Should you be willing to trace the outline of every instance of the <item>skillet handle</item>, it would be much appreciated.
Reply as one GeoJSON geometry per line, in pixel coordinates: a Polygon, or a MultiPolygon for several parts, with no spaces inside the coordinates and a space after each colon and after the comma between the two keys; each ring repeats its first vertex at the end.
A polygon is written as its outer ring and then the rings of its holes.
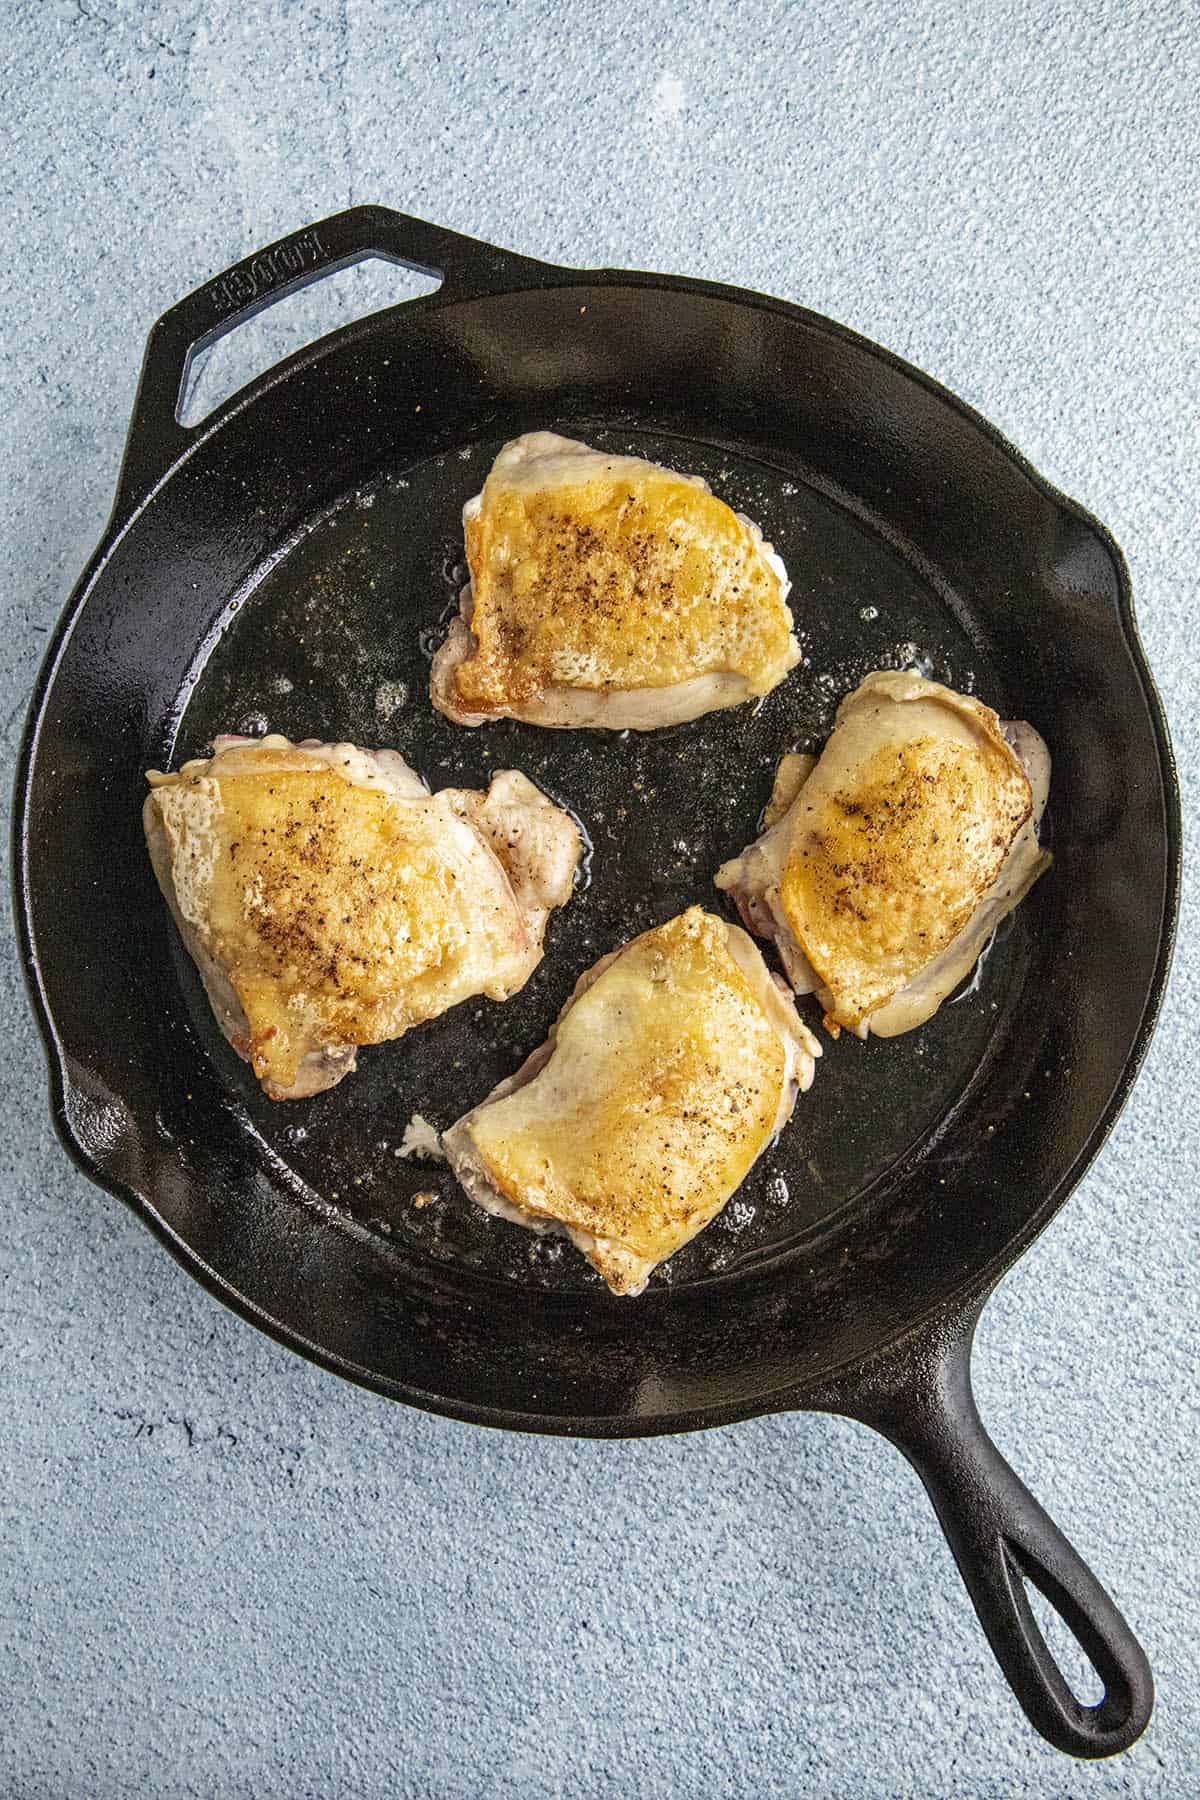
{"type": "Polygon", "coordinates": [[[926,1487],[991,1647],[1014,1693],[1033,1725],[1055,1748],[1090,1760],[1120,1753],[1134,1743],[1149,1722],[1154,1702],[1153,1678],[1145,1654],[1110,1596],[992,1442],[977,1412],[970,1381],[970,1356],[981,1303],[906,1342],[857,1375],[839,1398],[829,1397],[829,1409],[847,1413],[885,1434],[912,1463],[926,1487]],[[1073,1632],[1104,1685],[1102,1700],[1084,1705],[1068,1685],[1041,1632],[1026,1594],[1026,1581],[1036,1586],[1073,1632]]]}
{"type": "Polygon", "coordinates": [[[191,362],[198,353],[281,298],[372,256],[441,278],[443,291],[456,298],[524,284],[544,265],[380,205],[363,205],[343,211],[287,236],[235,264],[181,300],[156,322],[149,334],[117,492],[116,515],[125,516],[140,503],[204,427],[181,426],[177,415],[191,362]]]}

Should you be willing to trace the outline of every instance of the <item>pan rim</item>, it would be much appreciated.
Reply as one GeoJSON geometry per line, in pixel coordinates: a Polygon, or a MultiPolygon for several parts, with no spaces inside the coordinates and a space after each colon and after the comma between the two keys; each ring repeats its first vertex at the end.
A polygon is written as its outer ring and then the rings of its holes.
{"type": "Polygon", "coordinates": [[[235,1288],[174,1232],[157,1211],[152,1196],[105,1174],[75,1133],[69,1114],[70,1071],[45,988],[34,933],[29,885],[32,780],[43,722],[64,651],[102,571],[164,485],[217,433],[281,382],[344,345],[422,314],[548,288],[620,287],[700,294],[729,305],[776,312],[851,346],[910,380],[954,411],[1004,454],[1045,500],[1101,543],[1116,577],[1117,617],[1156,744],[1164,805],[1165,881],[1155,963],[1135,1037],[1121,1073],[1078,1154],[1024,1225],[983,1268],[972,1272],[948,1292],[932,1294],[875,1347],[873,1355],[921,1331],[934,1316],[980,1303],[1059,1211],[1102,1149],[1141,1071],[1165,997],[1178,919],[1182,870],[1182,825],[1178,777],[1166,716],[1141,640],[1125,558],[1106,526],[1047,480],[995,425],[925,372],[849,327],[793,303],[721,283],[635,271],[568,269],[524,261],[513,266],[513,283],[464,296],[443,290],[384,309],[317,339],[259,376],[214,410],[144,494],[126,508],[122,482],[108,522],[58,620],[35,681],[17,758],[13,796],[12,853],[14,911],[22,969],[47,1058],[52,1122],[64,1148],[82,1174],[135,1211],[187,1272],[232,1311],[289,1349],[372,1392],[462,1422],[551,1435],[617,1438],[657,1435],[704,1428],[806,1404],[805,1397],[869,1359],[856,1355],[828,1365],[818,1376],[733,1402],[662,1414],[610,1415],[520,1412],[447,1398],[385,1376],[327,1350],[235,1288]]]}

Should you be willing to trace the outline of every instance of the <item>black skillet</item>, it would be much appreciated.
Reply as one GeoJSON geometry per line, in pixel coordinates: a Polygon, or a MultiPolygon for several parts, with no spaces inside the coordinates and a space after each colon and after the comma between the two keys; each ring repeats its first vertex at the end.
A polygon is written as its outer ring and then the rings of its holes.
{"type": "Polygon", "coordinates": [[[596,1437],[675,1432],[798,1407],[838,1410],[886,1432],[922,1474],[996,1656],[1035,1727],[1061,1749],[1090,1758],[1124,1750],[1148,1723],[1153,1685],[1144,1655],[1109,1597],[985,1435],[968,1383],[972,1330],[990,1289],[1058,1209],[1098,1151],[1133,1083],[1162,997],[1176,913],[1180,834],[1177,786],[1164,719],[1136,634],[1125,564],[1103,528],[1051,489],[982,419],[917,371],[844,329],[791,305],[700,281],[548,267],[374,206],[347,211],[250,258],[181,302],[152,329],[113,518],[66,611],[41,674],[21,755],[16,806],[16,884],[24,958],[50,1057],[54,1119],[83,1171],[131,1204],[211,1292],[297,1351],[386,1395],[480,1424],[596,1437]],[[574,1253],[471,1211],[444,1171],[402,1163],[393,1152],[414,1110],[444,1126],[539,1042],[581,969],[629,935],[697,900],[718,905],[710,874],[753,834],[781,750],[820,744],[839,697],[872,667],[913,663],[1038,725],[1054,753],[1053,870],[1025,901],[967,989],[919,1031],[891,1043],[827,1042],[815,1087],[727,1212],[633,1302],[611,1298],[574,1253]],[[216,731],[269,726],[290,733],[398,745],[434,784],[482,782],[493,767],[521,767],[580,814],[595,846],[588,886],[551,925],[545,962],[517,1000],[472,1005],[362,1058],[358,1074],[316,1101],[272,1107],[218,1036],[151,880],[139,826],[144,771],[203,751],[216,731]],[[720,494],[761,521],[787,562],[806,661],[767,702],[648,738],[452,727],[426,703],[428,656],[462,577],[460,511],[505,438],[545,426],[706,474],[720,494]],[[279,295],[372,254],[441,275],[440,290],[342,329],[271,370],[192,431],[176,421],[190,356],[279,295]],[[1104,1681],[1099,1705],[1080,1704],[1051,1657],[1026,1598],[1030,1580],[1065,1618],[1104,1681]]]}

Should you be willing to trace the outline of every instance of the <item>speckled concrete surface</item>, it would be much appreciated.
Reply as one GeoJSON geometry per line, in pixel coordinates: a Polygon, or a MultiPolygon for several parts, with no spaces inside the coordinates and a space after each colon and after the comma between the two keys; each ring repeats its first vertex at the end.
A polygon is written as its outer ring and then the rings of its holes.
{"type": "MultiPolygon", "coordinates": [[[[489,1435],[392,1408],[306,1366],[215,1307],[124,1211],[73,1174],[44,1120],[44,1079],[6,919],[0,941],[4,1131],[0,1134],[0,1794],[14,1797],[497,1795],[1188,1795],[1200,1790],[1196,1458],[1196,895],[1190,884],[1172,993],[1143,1080],[1092,1176],[990,1306],[977,1355],[981,1403],[1005,1449],[1118,1595],[1147,1645],[1159,1680],[1159,1710],[1144,1742],[1112,1765],[1067,1764],[1032,1736],[997,1677],[916,1482],[886,1446],[849,1424],[796,1416],[685,1440],[606,1446],[489,1435]]],[[[2,747],[10,763],[43,639],[105,517],[146,327],[182,292],[254,247],[353,200],[381,200],[555,261],[641,265],[720,278],[802,300],[894,347],[981,407],[1056,481],[1107,520],[1130,556],[1145,637],[1171,712],[1192,821],[1199,764],[1195,627],[1197,15],[1174,4],[835,5],[580,6],[127,4],[125,0],[50,0],[5,8],[2,61],[8,251],[0,269],[2,747]]]]}

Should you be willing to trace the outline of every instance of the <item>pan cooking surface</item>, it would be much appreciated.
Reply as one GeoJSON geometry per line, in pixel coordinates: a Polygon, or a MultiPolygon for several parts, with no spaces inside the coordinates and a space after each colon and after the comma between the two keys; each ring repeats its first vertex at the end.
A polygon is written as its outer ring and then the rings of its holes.
{"type": "MultiPolygon", "coordinates": [[[[720,496],[758,521],[787,564],[803,662],[767,700],[653,735],[552,732],[510,721],[466,731],[432,710],[427,691],[430,660],[464,580],[461,505],[479,487],[503,439],[472,441],[413,467],[386,471],[311,524],[229,606],[183,689],[172,764],[205,753],[219,731],[279,732],[398,748],[432,786],[484,786],[495,769],[520,768],[577,815],[593,847],[581,891],[549,925],[545,958],[523,992],[506,1003],[469,1002],[396,1043],[360,1051],[358,1072],[310,1102],[272,1104],[218,1033],[187,955],[171,940],[193,1027],[224,1076],[241,1124],[304,1194],[390,1240],[498,1280],[561,1290],[601,1288],[599,1279],[567,1244],[485,1216],[467,1201],[444,1166],[401,1160],[396,1151],[414,1112],[442,1128],[480,1099],[544,1037],[581,971],[621,942],[696,902],[727,913],[712,874],[756,833],[779,756],[788,748],[819,749],[841,697],[872,668],[912,666],[1020,717],[1021,697],[1005,693],[963,607],[815,484],[722,447],[585,419],[544,419],[545,427],[703,475],[720,496]]],[[[866,1216],[890,1169],[910,1161],[946,1122],[1008,1024],[1030,965],[1039,891],[1008,920],[971,982],[925,1026],[891,1043],[821,1037],[824,1052],[813,1088],[717,1221],[652,1278],[677,1285],[733,1274],[784,1249],[815,1242],[833,1219],[856,1207],[866,1216]]],[[[810,998],[799,1009],[815,1029],[820,1011],[810,998]]]]}
{"type": "Polygon", "coordinates": [[[1163,992],[1178,902],[1179,804],[1165,725],[1138,645],[1121,557],[1101,527],[1045,484],[954,398],[850,333],[761,297],[647,276],[584,276],[527,264],[383,208],[356,208],[274,246],[179,303],[151,336],[113,522],[53,643],[22,754],[17,796],[18,915],[26,964],[49,1048],[56,1121],[81,1166],[137,1209],[214,1294],[301,1352],[394,1398],[490,1425],[610,1437],[698,1428],[798,1404],[837,1409],[887,1432],[923,1475],[998,1658],[1032,1721],[1059,1747],[1090,1757],[1126,1748],[1148,1721],[1153,1687],[1144,1656],[1109,1598],[989,1443],[969,1398],[969,1343],[981,1300],[1071,1190],[1130,1090],[1163,992]],[[1055,758],[1057,864],[1012,918],[971,982],[923,1028],[891,1043],[827,1042],[814,1089],[720,1219],[660,1272],[638,1304],[613,1299],[574,1251],[478,1213],[441,1168],[401,1163],[395,1151],[413,1113],[446,1126],[541,1042],[580,971],[634,933],[697,901],[719,907],[712,872],[754,834],[780,753],[822,743],[840,697],[873,668],[914,666],[1042,728],[1055,758]],[[358,1074],[314,1101],[272,1106],[221,1038],[153,884],[137,825],[145,766],[205,753],[219,731],[271,729],[398,747],[435,787],[517,766],[577,812],[594,846],[587,884],[550,924],[546,959],[522,994],[502,1007],[480,1000],[362,1057],[358,1074]],[[451,726],[427,705],[428,664],[462,580],[460,512],[506,436],[549,427],[706,475],[717,492],[760,521],[788,563],[805,662],[768,701],[647,738],[451,726]],[[190,348],[283,287],[370,250],[446,273],[460,291],[345,329],[232,403],[209,430],[181,433],[174,411],[190,348]],[[1087,1648],[1106,1688],[1101,1706],[1082,1709],[1055,1678],[1010,1569],[1011,1551],[1087,1648]]]}

